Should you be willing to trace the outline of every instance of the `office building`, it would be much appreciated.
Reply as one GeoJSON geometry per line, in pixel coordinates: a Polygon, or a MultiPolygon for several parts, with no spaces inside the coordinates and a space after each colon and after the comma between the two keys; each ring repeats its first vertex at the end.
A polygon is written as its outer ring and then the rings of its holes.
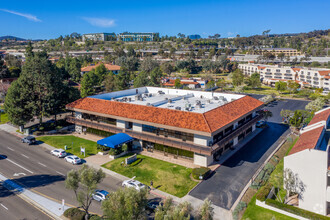
{"type": "Polygon", "coordinates": [[[154,38],[160,34],[156,33],[135,33],[126,32],[122,33],[121,32],[118,36],[117,34],[117,40],[120,40],[126,42],[130,42],[135,41],[139,42],[148,41],[154,41],[154,38]]]}
{"type": "Polygon", "coordinates": [[[92,33],[88,34],[83,34],[82,40],[84,41],[88,40],[97,41],[107,41],[116,40],[116,34],[114,33],[92,33]]]}

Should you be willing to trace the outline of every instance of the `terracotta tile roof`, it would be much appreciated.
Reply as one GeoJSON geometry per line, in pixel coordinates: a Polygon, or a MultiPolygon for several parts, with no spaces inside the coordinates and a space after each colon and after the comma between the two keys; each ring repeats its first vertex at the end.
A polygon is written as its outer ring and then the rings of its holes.
{"type": "Polygon", "coordinates": [[[205,114],[170,109],[139,105],[135,104],[118,102],[92,98],[88,97],[80,99],[65,106],[68,108],[78,109],[110,115],[149,122],[159,124],[204,132],[211,133],[246,114],[251,111],[263,105],[263,102],[260,101],[249,96],[245,96],[241,98],[207,112],[205,114]]]}
{"type": "Polygon", "coordinates": [[[321,76],[328,76],[330,74],[330,70],[326,70],[322,71],[318,71],[321,76]]]}
{"type": "Polygon", "coordinates": [[[329,79],[330,79],[330,76],[324,76],[324,78],[329,79]]]}
{"type": "Polygon", "coordinates": [[[330,109],[326,109],[328,110],[323,110],[323,111],[314,115],[314,116],[308,125],[311,125],[317,123],[321,121],[327,121],[330,115],[330,109]]]}
{"type": "Polygon", "coordinates": [[[262,70],[266,68],[266,67],[261,66],[257,66],[259,67],[257,68],[262,70]]]}
{"type": "MultiPolygon", "coordinates": [[[[120,70],[121,67],[117,65],[108,64],[104,64],[104,66],[105,66],[107,70],[111,71],[115,71],[120,70]]],[[[98,63],[98,64],[91,66],[89,66],[81,68],[81,72],[88,72],[94,69],[100,65],[102,63],[98,63]]]]}
{"type": "Polygon", "coordinates": [[[292,68],[293,71],[298,72],[302,69],[300,68],[292,68]]]}
{"type": "Polygon", "coordinates": [[[318,141],[324,128],[324,126],[320,126],[320,127],[312,129],[312,130],[305,132],[301,135],[296,143],[291,150],[289,154],[290,155],[308,149],[313,149],[315,148],[318,141]]]}

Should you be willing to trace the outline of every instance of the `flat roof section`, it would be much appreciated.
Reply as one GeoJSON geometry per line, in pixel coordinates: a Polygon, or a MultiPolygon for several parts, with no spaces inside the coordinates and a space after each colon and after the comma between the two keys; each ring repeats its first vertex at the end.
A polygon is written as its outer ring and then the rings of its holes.
{"type": "Polygon", "coordinates": [[[172,89],[152,87],[141,87],[141,88],[125,90],[123,91],[115,92],[92,96],[89,98],[93,98],[117,102],[123,102],[132,104],[162,108],[200,113],[204,113],[246,96],[244,95],[206,92],[186,90],[172,89]]]}

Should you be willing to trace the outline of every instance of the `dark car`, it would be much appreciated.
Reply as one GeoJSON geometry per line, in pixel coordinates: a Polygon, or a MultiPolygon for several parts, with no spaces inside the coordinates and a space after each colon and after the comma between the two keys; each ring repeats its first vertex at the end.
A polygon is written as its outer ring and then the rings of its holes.
{"type": "Polygon", "coordinates": [[[147,204],[147,208],[146,206],[147,210],[148,210],[152,212],[154,212],[157,208],[158,206],[163,205],[161,201],[159,200],[150,200],[147,204]]]}
{"type": "Polygon", "coordinates": [[[256,123],[256,127],[259,128],[265,125],[265,121],[259,121],[256,123]]]}
{"type": "Polygon", "coordinates": [[[31,136],[26,136],[28,137],[25,137],[21,139],[22,143],[28,143],[29,145],[37,143],[36,142],[36,141],[35,137],[31,136]]]}

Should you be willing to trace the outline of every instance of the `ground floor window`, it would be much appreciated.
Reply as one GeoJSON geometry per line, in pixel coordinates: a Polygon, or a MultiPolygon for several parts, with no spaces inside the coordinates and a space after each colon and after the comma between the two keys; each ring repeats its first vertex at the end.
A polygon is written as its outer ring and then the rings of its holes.
{"type": "Polygon", "coordinates": [[[194,157],[194,152],[189,151],[172,147],[156,143],[154,143],[143,141],[143,148],[147,149],[148,151],[153,152],[154,150],[157,151],[163,152],[166,157],[169,154],[180,157],[184,158],[191,159],[194,157]]]}
{"type": "Polygon", "coordinates": [[[240,134],[238,137],[238,141],[241,141],[244,137],[244,133],[240,134]]]}
{"type": "Polygon", "coordinates": [[[252,132],[252,127],[251,127],[247,129],[245,133],[246,133],[246,135],[252,132]]]}
{"type": "Polygon", "coordinates": [[[233,140],[231,140],[231,141],[227,143],[224,147],[224,150],[226,150],[232,147],[233,147],[233,140]]]}

